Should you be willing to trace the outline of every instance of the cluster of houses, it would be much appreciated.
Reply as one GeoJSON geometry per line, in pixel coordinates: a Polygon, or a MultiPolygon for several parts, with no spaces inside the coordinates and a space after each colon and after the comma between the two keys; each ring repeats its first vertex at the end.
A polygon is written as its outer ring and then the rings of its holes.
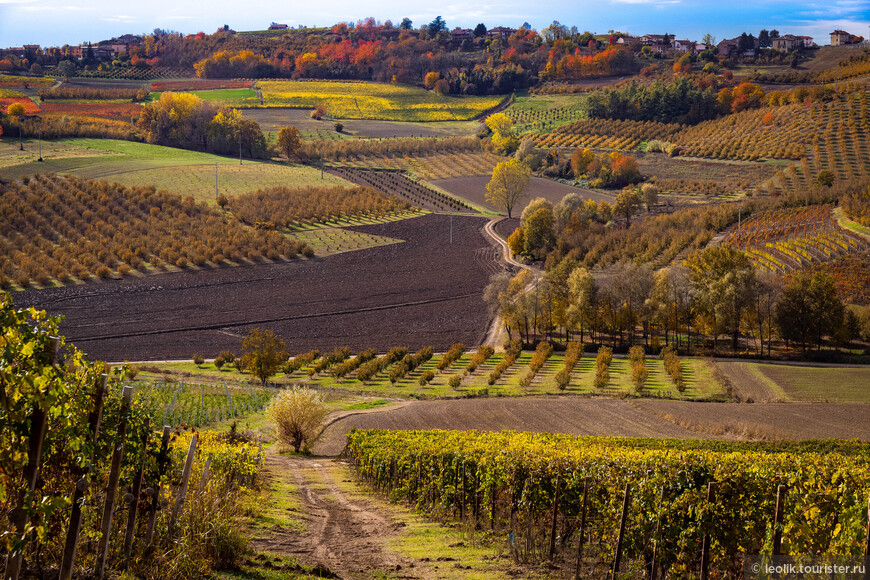
{"type": "Polygon", "coordinates": [[[80,59],[89,55],[89,50],[93,58],[100,60],[110,60],[116,58],[122,53],[128,53],[133,46],[142,46],[144,38],[139,35],[126,34],[120,37],[94,44],[83,44],[79,46],[47,47],[43,48],[37,44],[6,48],[0,49],[0,60],[10,55],[21,59],[40,56],[43,62],[54,60],[55,62],[70,56],[80,59]]]}

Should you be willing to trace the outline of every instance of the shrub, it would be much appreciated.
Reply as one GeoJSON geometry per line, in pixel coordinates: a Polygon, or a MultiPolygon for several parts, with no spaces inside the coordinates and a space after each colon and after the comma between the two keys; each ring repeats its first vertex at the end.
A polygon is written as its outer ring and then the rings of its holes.
{"type": "Polygon", "coordinates": [[[441,371],[445,370],[445,369],[462,356],[466,348],[464,344],[460,343],[454,343],[438,363],[437,368],[441,371]]]}
{"type": "Polygon", "coordinates": [[[455,374],[449,378],[448,383],[450,387],[454,390],[458,390],[461,385],[462,378],[459,374],[455,374]]]}
{"type": "Polygon", "coordinates": [[[214,360],[214,365],[217,370],[221,370],[221,369],[226,363],[225,359],[220,356],[217,356],[214,360]]]}
{"type": "Polygon", "coordinates": [[[491,385],[495,384],[499,379],[506,369],[512,366],[516,359],[522,352],[522,341],[512,341],[506,345],[505,352],[505,356],[491,372],[488,379],[488,384],[491,385]]]}
{"type": "Polygon", "coordinates": [[[341,133],[343,131],[344,127],[342,123],[338,122],[337,121],[334,125],[334,128],[337,133],[341,133]]]}
{"type": "Polygon", "coordinates": [[[101,266],[97,268],[95,273],[99,278],[104,279],[111,277],[111,270],[106,266],[101,266]]]}
{"type": "Polygon", "coordinates": [[[494,350],[491,346],[485,345],[478,346],[477,352],[466,367],[466,371],[470,373],[474,372],[479,365],[483,363],[494,354],[494,350]]]}
{"type": "Polygon", "coordinates": [[[244,351],[241,360],[244,368],[248,369],[265,385],[267,379],[277,373],[287,358],[286,346],[284,342],[275,336],[271,330],[262,330],[254,327],[243,341],[242,347],[244,351]]]}
{"type": "Polygon", "coordinates": [[[599,389],[606,387],[609,381],[609,367],[612,361],[612,350],[610,347],[602,346],[599,349],[596,359],[596,374],[594,380],[594,386],[599,389]]]}
{"type": "Polygon", "coordinates": [[[297,355],[285,363],[282,369],[285,374],[289,375],[305,366],[310,364],[321,356],[320,350],[313,350],[306,353],[297,355]]]}
{"type": "Polygon", "coordinates": [[[292,446],[296,452],[302,451],[308,452],[311,446],[320,437],[328,411],[319,394],[312,389],[295,387],[283,391],[273,399],[267,411],[268,416],[274,423],[277,437],[282,443],[292,446]]]}
{"type": "Polygon", "coordinates": [[[424,386],[433,380],[435,376],[434,372],[430,370],[425,370],[422,374],[419,379],[420,386],[424,386]]]}
{"type": "Polygon", "coordinates": [[[640,346],[634,346],[629,349],[629,356],[632,368],[632,379],[636,391],[641,392],[648,377],[648,370],[646,365],[644,348],[640,346]]]}
{"type": "Polygon", "coordinates": [[[203,356],[199,354],[195,354],[192,356],[192,360],[195,365],[199,366],[203,365],[205,361],[203,356]]]}

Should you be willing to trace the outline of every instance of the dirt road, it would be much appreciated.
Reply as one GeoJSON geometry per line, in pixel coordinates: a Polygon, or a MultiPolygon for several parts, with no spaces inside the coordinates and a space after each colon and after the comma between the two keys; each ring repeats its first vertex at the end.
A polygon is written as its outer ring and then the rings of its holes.
{"type": "Polygon", "coordinates": [[[289,526],[276,526],[264,537],[254,541],[251,546],[256,550],[283,555],[291,555],[304,564],[317,567],[316,574],[325,577],[354,578],[370,578],[376,572],[389,572],[391,578],[416,578],[401,572],[414,565],[409,560],[385,548],[385,543],[403,527],[404,523],[392,520],[388,514],[374,505],[375,499],[370,501],[348,493],[340,483],[348,473],[339,459],[292,457],[278,454],[273,446],[267,454],[265,477],[272,485],[286,479],[296,487],[296,494],[302,505],[305,533],[301,533],[289,526]]]}

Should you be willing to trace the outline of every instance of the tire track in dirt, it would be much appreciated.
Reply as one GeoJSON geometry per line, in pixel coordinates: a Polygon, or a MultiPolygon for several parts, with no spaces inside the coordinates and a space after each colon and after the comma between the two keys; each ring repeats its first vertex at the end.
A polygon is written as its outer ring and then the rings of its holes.
{"type": "Polygon", "coordinates": [[[293,556],[304,564],[326,568],[341,578],[369,578],[374,571],[390,571],[390,578],[416,578],[411,575],[399,575],[396,571],[405,570],[413,565],[409,560],[384,548],[387,540],[396,535],[404,525],[379,512],[367,501],[350,497],[335,480],[342,463],[341,459],[292,457],[279,454],[272,449],[267,453],[266,478],[290,480],[295,484],[299,499],[304,509],[305,533],[282,527],[276,527],[264,538],[251,542],[255,550],[293,556]]]}

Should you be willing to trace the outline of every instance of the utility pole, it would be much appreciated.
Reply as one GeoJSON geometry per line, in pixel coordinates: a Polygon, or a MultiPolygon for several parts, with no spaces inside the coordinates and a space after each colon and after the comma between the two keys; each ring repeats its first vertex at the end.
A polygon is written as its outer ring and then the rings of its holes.
{"type": "Polygon", "coordinates": [[[39,162],[43,162],[43,158],[41,154],[41,129],[39,129],[38,132],[39,155],[38,160],[39,162]]]}

